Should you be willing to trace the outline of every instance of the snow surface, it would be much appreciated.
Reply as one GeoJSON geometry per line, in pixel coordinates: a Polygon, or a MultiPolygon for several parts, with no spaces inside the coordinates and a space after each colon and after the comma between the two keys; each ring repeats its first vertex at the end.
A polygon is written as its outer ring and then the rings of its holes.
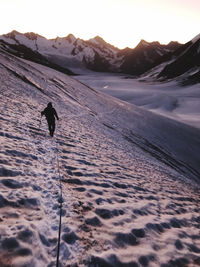
{"type": "MultiPolygon", "coordinates": [[[[61,237],[60,266],[183,266],[187,265],[196,266],[200,263],[200,238],[199,234],[200,224],[199,206],[200,148],[200,133],[198,129],[158,115],[95,90],[68,76],[43,66],[20,59],[0,52],[0,96],[1,100],[0,111],[0,211],[0,266],[28,266],[32,267],[55,266],[58,234],[60,189],[59,176],[62,180],[63,206],[61,237]],[[40,113],[49,101],[53,102],[60,118],[54,139],[49,137],[45,118],[40,122],[40,113]]],[[[110,77],[103,85],[109,86],[110,77]]]]}
{"type": "MultiPolygon", "coordinates": [[[[136,79],[128,75],[117,74],[99,73],[93,73],[78,75],[77,79],[91,87],[101,91],[105,93],[154,112],[188,124],[200,128],[200,85],[198,84],[191,86],[180,86],[177,81],[172,81],[163,83],[157,82],[157,83],[149,81],[151,72],[146,74],[147,75],[140,79],[136,79]],[[149,82],[144,82],[146,80],[149,82]]],[[[196,69],[191,71],[190,75],[197,71],[196,69]]],[[[156,67],[152,72],[156,74],[156,67]]],[[[157,68],[159,73],[158,66],[157,68]]]]}
{"type": "Polygon", "coordinates": [[[194,43],[198,40],[200,39],[200,34],[198,34],[198,35],[194,37],[191,41],[194,43]]]}

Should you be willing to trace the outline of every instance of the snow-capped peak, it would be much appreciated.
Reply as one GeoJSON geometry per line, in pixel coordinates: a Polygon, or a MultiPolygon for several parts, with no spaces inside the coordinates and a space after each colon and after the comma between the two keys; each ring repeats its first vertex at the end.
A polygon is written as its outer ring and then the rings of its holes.
{"type": "Polygon", "coordinates": [[[75,42],[77,38],[72,34],[69,34],[68,36],[63,39],[70,41],[68,42],[72,43],[75,42]]]}
{"type": "Polygon", "coordinates": [[[106,44],[105,40],[99,36],[95,36],[94,38],[88,40],[91,42],[94,42],[98,44],[106,44]]]}
{"type": "Polygon", "coordinates": [[[139,43],[138,46],[141,45],[146,47],[150,45],[148,42],[142,39],[139,43]]]}
{"type": "Polygon", "coordinates": [[[25,36],[30,40],[37,40],[38,37],[43,38],[44,38],[44,37],[33,32],[28,32],[23,35],[25,36]]]}
{"type": "Polygon", "coordinates": [[[68,41],[69,43],[73,43],[78,39],[72,34],[70,34],[65,37],[58,37],[54,39],[51,39],[51,41],[55,41],[56,42],[64,40],[64,41],[68,41]]]}
{"type": "Polygon", "coordinates": [[[15,30],[14,30],[8,33],[3,35],[4,37],[14,39],[16,35],[21,35],[23,34],[15,30]]]}

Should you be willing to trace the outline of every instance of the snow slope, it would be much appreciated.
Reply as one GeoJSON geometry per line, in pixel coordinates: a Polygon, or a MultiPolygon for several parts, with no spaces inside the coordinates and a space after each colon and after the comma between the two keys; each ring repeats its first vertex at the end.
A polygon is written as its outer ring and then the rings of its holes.
{"type": "Polygon", "coordinates": [[[184,87],[175,81],[171,81],[160,83],[161,82],[143,81],[149,78],[149,74],[145,77],[138,79],[134,78],[131,76],[120,74],[98,73],[93,72],[93,73],[77,76],[77,79],[91,87],[120,99],[136,105],[156,113],[188,124],[200,128],[200,86],[199,84],[184,86],[184,87]]]}
{"type": "Polygon", "coordinates": [[[200,130],[155,114],[97,91],[64,74],[34,63],[0,52],[0,96],[1,100],[0,111],[0,211],[0,266],[55,266],[56,258],[59,219],[60,185],[61,180],[63,201],[60,256],[60,266],[188,266],[197,266],[200,262],[200,239],[199,235],[200,223],[199,209],[200,145],[200,130]],[[40,113],[49,101],[52,101],[60,117],[54,138],[49,137],[45,118],[40,122],[40,113]]]}

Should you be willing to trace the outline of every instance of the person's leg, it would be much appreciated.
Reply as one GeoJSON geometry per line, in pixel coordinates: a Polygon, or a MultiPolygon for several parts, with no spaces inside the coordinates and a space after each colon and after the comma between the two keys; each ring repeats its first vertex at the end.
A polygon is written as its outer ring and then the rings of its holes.
{"type": "Polygon", "coordinates": [[[51,122],[50,121],[46,121],[48,122],[49,133],[51,136],[51,122]]]}
{"type": "Polygon", "coordinates": [[[53,137],[55,129],[55,121],[52,121],[51,127],[52,137],[53,137]]]}
{"type": "Polygon", "coordinates": [[[53,136],[52,125],[52,121],[50,120],[47,121],[48,123],[49,132],[50,136],[53,136]]]}
{"type": "Polygon", "coordinates": [[[50,136],[52,136],[53,137],[55,129],[55,120],[48,120],[48,124],[50,136]]]}

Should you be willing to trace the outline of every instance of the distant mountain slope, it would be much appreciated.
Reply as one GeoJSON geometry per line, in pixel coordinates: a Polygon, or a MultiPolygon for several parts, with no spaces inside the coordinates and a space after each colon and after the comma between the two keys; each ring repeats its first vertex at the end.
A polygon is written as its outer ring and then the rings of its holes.
{"type": "Polygon", "coordinates": [[[178,76],[182,75],[188,72],[187,76],[183,78],[183,83],[193,83],[200,82],[200,74],[199,76],[200,70],[200,35],[199,35],[191,41],[186,44],[182,48],[179,54],[175,53],[174,57],[175,56],[173,61],[165,66],[158,76],[158,77],[169,78],[174,78],[178,76]]]}
{"type": "Polygon", "coordinates": [[[135,75],[139,75],[143,73],[153,67],[153,66],[158,64],[159,60],[170,53],[175,51],[178,48],[182,46],[178,43],[174,42],[172,42],[167,45],[162,45],[158,42],[155,42],[149,43],[144,40],[141,40],[139,44],[133,49],[125,49],[120,53],[125,55],[124,56],[123,62],[121,66],[121,70],[122,72],[131,74],[135,75]]]}
{"type": "Polygon", "coordinates": [[[0,41],[0,51],[7,52],[24,59],[30,60],[37,63],[50,67],[54,69],[62,72],[69,75],[75,74],[72,71],[67,68],[55,63],[56,62],[52,62],[45,57],[36,50],[33,50],[27,46],[19,43],[18,44],[10,43],[5,42],[7,41],[1,40],[0,41]]]}
{"type": "Polygon", "coordinates": [[[177,80],[181,85],[190,85],[195,84],[200,82],[200,35],[197,35],[195,38],[183,45],[173,52],[164,56],[160,58],[158,64],[154,65],[154,68],[150,69],[148,72],[143,74],[142,77],[148,80],[161,81],[173,80],[177,80]]]}

